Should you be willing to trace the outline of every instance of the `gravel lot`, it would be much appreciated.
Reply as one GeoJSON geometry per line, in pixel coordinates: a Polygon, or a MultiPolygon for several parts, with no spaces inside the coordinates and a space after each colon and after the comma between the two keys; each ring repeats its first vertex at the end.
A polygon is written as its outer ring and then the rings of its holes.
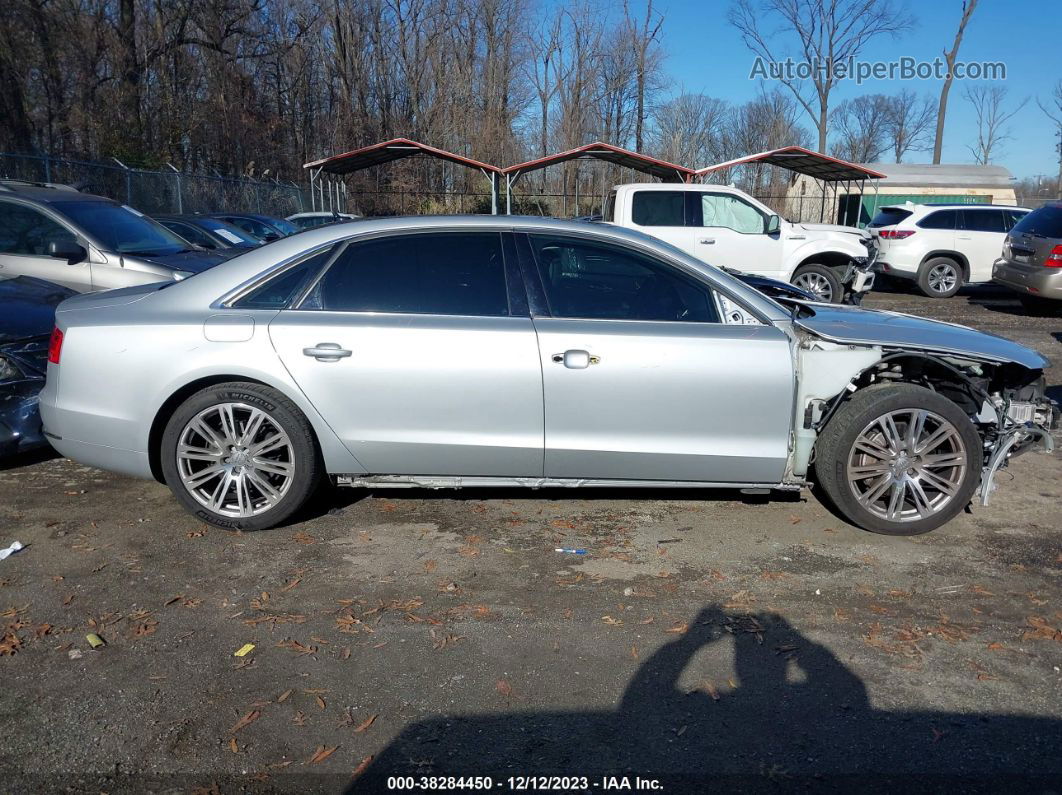
{"type": "MultiPolygon", "coordinates": [[[[658,780],[664,792],[692,792],[703,788],[879,790],[926,787],[970,790],[1060,791],[1062,735],[1062,454],[1030,453],[1002,473],[994,500],[931,534],[910,539],[875,536],[845,525],[810,496],[764,501],[732,493],[338,492],[321,499],[313,519],[253,535],[208,528],[183,513],[163,485],[126,479],[45,455],[21,459],[0,468],[0,546],[18,539],[28,548],[0,564],[0,780],[7,791],[156,791],[385,790],[388,776],[492,776],[497,790],[510,791],[509,776],[572,775],[573,791],[606,789],[610,776],[658,780]],[[94,631],[107,644],[93,651],[85,638],[94,631]],[[587,555],[558,554],[556,547],[586,548],[587,555]]],[[[1042,351],[1056,363],[1047,376],[1054,398],[1062,400],[1062,321],[1027,317],[1008,295],[981,288],[940,303],[908,293],[874,293],[867,305],[927,315],[1004,335],[1042,351]]]]}

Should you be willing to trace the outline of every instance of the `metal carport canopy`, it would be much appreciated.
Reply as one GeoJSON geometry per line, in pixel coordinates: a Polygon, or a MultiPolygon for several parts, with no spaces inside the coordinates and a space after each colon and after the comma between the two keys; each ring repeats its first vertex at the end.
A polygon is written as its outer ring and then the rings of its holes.
{"type": "Polygon", "coordinates": [[[658,178],[665,182],[689,182],[695,173],[692,169],[599,141],[593,143],[508,167],[503,170],[506,181],[506,213],[510,211],[510,199],[512,186],[525,173],[572,160],[583,159],[597,159],[634,169],[658,178]]]}
{"type": "Polygon", "coordinates": [[[742,157],[697,169],[693,175],[703,178],[707,174],[744,164],[758,162],[777,166],[824,181],[834,182],[886,178],[885,174],[856,164],[797,146],[789,146],[742,157]]]}
{"type": "Polygon", "coordinates": [[[303,167],[310,171],[311,183],[321,172],[338,175],[343,175],[374,166],[381,165],[405,158],[421,155],[429,156],[481,171],[491,182],[492,212],[497,215],[498,193],[498,177],[503,171],[498,167],[425,144],[405,138],[396,138],[348,152],[306,163],[303,167]]]}

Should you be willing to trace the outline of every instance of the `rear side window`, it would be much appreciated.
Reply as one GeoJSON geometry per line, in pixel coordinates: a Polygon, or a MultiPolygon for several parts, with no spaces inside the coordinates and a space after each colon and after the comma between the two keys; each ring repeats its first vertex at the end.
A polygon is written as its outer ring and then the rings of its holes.
{"type": "Polygon", "coordinates": [[[162,224],[191,243],[207,249],[215,249],[218,247],[217,243],[204,232],[191,225],[167,220],[161,220],[162,224]]]}
{"type": "Polygon", "coordinates": [[[1062,238],[1062,206],[1044,206],[1029,213],[1013,227],[1012,232],[1021,233],[1048,238],[1062,238]]]}
{"type": "Polygon", "coordinates": [[[868,225],[871,227],[880,227],[896,225],[912,215],[910,211],[897,208],[880,208],[868,225]]]}
{"type": "Polygon", "coordinates": [[[387,237],[351,244],[337,259],[303,302],[302,308],[332,311],[484,316],[507,316],[509,312],[501,235],[495,232],[413,234],[387,237]]]}
{"type": "Polygon", "coordinates": [[[1003,210],[979,210],[967,209],[962,212],[963,227],[965,231],[1006,233],[1006,225],[1003,210]]]}
{"type": "Polygon", "coordinates": [[[1006,210],[1005,212],[1007,229],[1009,230],[1018,222],[1028,214],[1028,211],[1006,210]]]}
{"type": "Polygon", "coordinates": [[[955,210],[942,210],[931,213],[916,224],[920,227],[926,229],[955,230],[959,213],[955,210]]]}
{"type": "Polygon", "coordinates": [[[684,226],[684,193],[677,191],[660,191],[640,190],[634,192],[632,203],[632,221],[639,226],[684,226]]]}
{"type": "Polygon", "coordinates": [[[273,277],[263,284],[257,287],[233,304],[234,308],[249,309],[282,309],[287,307],[304,286],[324,265],[335,250],[334,244],[312,254],[273,277]]]}

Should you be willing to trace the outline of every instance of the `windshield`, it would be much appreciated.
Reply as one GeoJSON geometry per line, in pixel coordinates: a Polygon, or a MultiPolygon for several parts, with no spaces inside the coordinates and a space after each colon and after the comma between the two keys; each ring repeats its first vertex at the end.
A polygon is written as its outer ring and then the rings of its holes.
{"type": "Polygon", "coordinates": [[[110,251],[123,254],[153,255],[176,254],[190,249],[184,240],[158,223],[130,208],[110,202],[92,201],[88,202],[65,202],[54,206],[62,213],[110,251]]]}
{"type": "Polygon", "coordinates": [[[1020,233],[1047,238],[1062,238],[1062,207],[1046,205],[1024,216],[1012,229],[1012,233],[1020,233]]]}
{"type": "Polygon", "coordinates": [[[297,227],[287,220],[278,218],[274,219],[269,219],[269,223],[278,229],[286,235],[293,234],[301,230],[297,227]]]}
{"type": "Polygon", "coordinates": [[[196,219],[194,223],[217,234],[232,243],[241,243],[259,247],[263,241],[234,225],[226,223],[217,219],[204,217],[196,219]]]}

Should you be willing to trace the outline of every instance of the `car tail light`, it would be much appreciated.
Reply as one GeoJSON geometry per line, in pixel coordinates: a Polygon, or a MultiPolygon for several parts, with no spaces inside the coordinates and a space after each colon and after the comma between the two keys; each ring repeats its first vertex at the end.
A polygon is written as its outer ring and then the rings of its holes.
{"type": "Polygon", "coordinates": [[[878,233],[882,239],[897,240],[906,239],[916,232],[913,230],[883,229],[878,233]]]}
{"type": "Polygon", "coordinates": [[[1062,267],[1062,244],[1055,246],[1049,255],[1048,255],[1043,264],[1047,267],[1062,267]]]}
{"type": "Polygon", "coordinates": [[[61,351],[64,337],[64,333],[56,326],[53,330],[50,341],[48,355],[48,362],[54,364],[60,364],[61,351]]]}

